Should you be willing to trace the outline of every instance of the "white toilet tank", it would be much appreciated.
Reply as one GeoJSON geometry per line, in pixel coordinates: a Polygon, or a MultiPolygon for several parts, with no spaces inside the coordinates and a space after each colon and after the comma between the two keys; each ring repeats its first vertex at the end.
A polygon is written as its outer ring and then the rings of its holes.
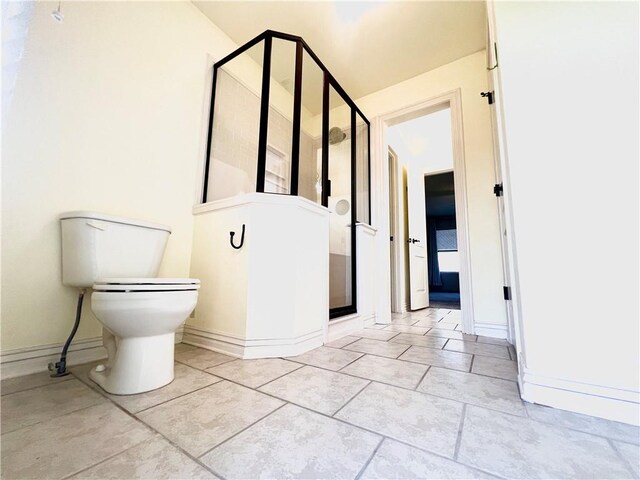
{"type": "Polygon", "coordinates": [[[158,272],[167,241],[171,232],[170,227],[163,225],[93,212],[82,211],[67,212],[60,216],[62,236],[62,280],[64,285],[82,288],[89,288],[99,279],[116,277],[125,278],[143,277],[148,278],[156,277],[158,272]]]}

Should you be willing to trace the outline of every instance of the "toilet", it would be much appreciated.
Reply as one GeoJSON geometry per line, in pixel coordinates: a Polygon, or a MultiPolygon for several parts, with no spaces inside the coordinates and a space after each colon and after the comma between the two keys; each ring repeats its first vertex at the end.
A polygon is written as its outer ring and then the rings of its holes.
{"type": "Polygon", "coordinates": [[[103,342],[108,354],[107,361],[90,370],[89,377],[109,393],[120,395],[136,394],[160,388],[174,379],[174,345],[175,331],[196,307],[200,283],[198,279],[156,278],[171,229],[167,226],[144,221],[85,211],[75,211],[60,215],[62,238],[62,276],[64,285],[84,289],[92,288],[91,309],[103,326],[103,342]]]}

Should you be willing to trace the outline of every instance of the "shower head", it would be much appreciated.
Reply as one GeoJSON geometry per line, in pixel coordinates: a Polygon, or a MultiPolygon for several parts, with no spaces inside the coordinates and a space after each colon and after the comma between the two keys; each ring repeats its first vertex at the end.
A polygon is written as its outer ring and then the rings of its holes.
{"type": "Polygon", "coordinates": [[[346,138],[346,134],[338,127],[334,127],[329,130],[329,145],[333,145],[337,144],[341,142],[346,138]]]}

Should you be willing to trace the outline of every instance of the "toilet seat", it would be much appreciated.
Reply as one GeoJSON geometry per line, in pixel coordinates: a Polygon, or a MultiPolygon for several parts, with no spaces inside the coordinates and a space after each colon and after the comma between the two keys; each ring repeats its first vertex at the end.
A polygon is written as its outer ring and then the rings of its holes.
{"type": "Polygon", "coordinates": [[[108,292],[158,292],[181,291],[194,291],[200,289],[200,282],[198,279],[180,278],[109,278],[96,281],[93,287],[93,291],[108,292]]]}

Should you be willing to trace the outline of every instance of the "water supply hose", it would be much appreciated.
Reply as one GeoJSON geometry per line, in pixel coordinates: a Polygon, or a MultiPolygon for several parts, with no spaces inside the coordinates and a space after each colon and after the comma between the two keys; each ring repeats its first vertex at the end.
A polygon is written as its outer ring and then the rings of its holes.
{"type": "Polygon", "coordinates": [[[75,322],[71,332],[63,347],[60,358],[60,361],[54,364],[50,362],[48,366],[50,371],[56,371],[50,375],[52,377],[63,377],[71,373],[66,368],[66,356],[71,343],[78,329],[80,321],[84,296],[85,294],[85,289],[80,289],[77,305],[75,322]]]}

